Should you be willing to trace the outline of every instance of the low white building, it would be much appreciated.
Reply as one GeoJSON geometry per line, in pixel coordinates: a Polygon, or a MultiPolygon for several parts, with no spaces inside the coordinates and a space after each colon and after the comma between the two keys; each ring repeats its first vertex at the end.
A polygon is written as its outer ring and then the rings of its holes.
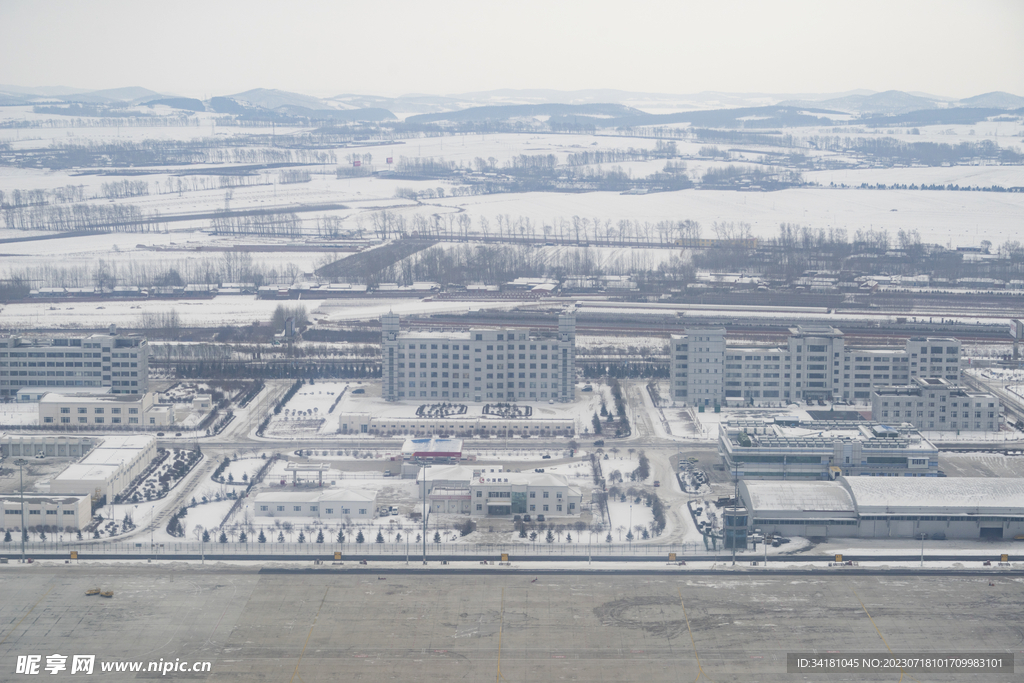
{"type": "Polygon", "coordinates": [[[525,437],[529,436],[544,437],[562,436],[571,437],[575,432],[575,420],[560,418],[502,418],[486,416],[434,418],[406,417],[380,417],[365,413],[344,413],[339,418],[339,431],[343,434],[367,434],[379,436],[418,436],[445,435],[459,437],[483,436],[508,437],[525,437]]]}
{"type": "Polygon", "coordinates": [[[28,458],[41,455],[45,457],[82,457],[102,441],[99,437],[31,434],[4,434],[0,439],[0,453],[5,457],[17,458],[22,457],[28,458]]]}
{"type": "Polygon", "coordinates": [[[569,485],[565,477],[557,474],[532,472],[523,473],[513,472],[500,472],[494,473],[482,472],[470,482],[471,507],[470,514],[476,516],[504,517],[520,514],[541,515],[555,517],[574,517],[580,513],[582,501],[581,489],[569,485]]]}
{"type": "Polygon", "coordinates": [[[742,480],[739,484],[740,505],[748,511],[749,528],[768,533],[800,536],[919,539],[922,534],[931,539],[1011,539],[1024,533],[1024,478],[923,478],[855,476],[841,477],[834,481],[790,482],[742,480]]]}
{"type": "MultiPolygon", "coordinates": [[[[88,524],[91,518],[91,503],[90,496],[85,494],[63,495],[55,494],[25,493],[24,500],[25,528],[35,527],[48,527],[52,530],[77,530],[88,524]]],[[[3,511],[1,523],[5,530],[21,529],[22,496],[17,493],[0,493],[0,505],[3,511]]]]}
{"type": "Polygon", "coordinates": [[[101,445],[94,449],[79,462],[71,465],[50,481],[50,493],[69,494],[87,494],[96,500],[106,495],[107,502],[113,502],[117,496],[151,464],[157,455],[156,438],[146,435],[118,435],[105,438],[101,445]]]}
{"type": "Polygon", "coordinates": [[[118,394],[84,393],[69,394],[47,393],[39,401],[39,423],[44,426],[113,427],[169,426],[174,423],[174,411],[168,406],[154,405],[154,394],[118,394]]]}
{"type": "Polygon", "coordinates": [[[334,488],[303,491],[287,490],[272,490],[261,492],[255,496],[255,515],[263,517],[304,517],[340,521],[373,519],[376,513],[377,492],[371,492],[334,488]]]}

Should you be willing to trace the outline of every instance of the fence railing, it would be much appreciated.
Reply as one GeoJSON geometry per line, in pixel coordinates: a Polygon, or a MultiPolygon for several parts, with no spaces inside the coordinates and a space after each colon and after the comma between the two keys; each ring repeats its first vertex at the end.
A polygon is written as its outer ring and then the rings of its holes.
{"type": "MultiPolygon", "coordinates": [[[[219,543],[177,542],[29,542],[24,545],[26,556],[66,554],[75,551],[83,555],[137,555],[141,557],[184,555],[228,555],[253,556],[321,555],[332,558],[333,554],[403,558],[407,555],[421,558],[424,552],[423,542],[396,543],[354,542],[347,539],[345,543],[329,542],[320,543],[236,542],[219,543]]],[[[667,557],[671,552],[679,556],[716,555],[715,549],[706,549],[703,543],[675,544],[607,544],[530,542],[503,544],[484,544],[449,542],[434,543],[429,538],[425,548],[428,556],[455,556],[499,558],[503,553],[511,556],[588,557],[667,557]]],[[[0,544],[0,557],[21,557],[21,544],[17,540],[0,544]]],[[[720,549],[716,553],[724,557],[728,551],[720,549]]]]}

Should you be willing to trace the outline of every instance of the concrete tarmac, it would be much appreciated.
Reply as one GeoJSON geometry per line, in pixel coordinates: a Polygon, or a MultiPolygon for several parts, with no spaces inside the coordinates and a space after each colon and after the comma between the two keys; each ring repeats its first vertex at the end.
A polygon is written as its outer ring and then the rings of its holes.
{"type": "MultiPolygon", "coordinates": [[[[32,680],[15,674],[17,655],[86,654],[97,655],[96,680],[323,681],[376,681],[643,682],[897,681],[899,674],[786,674],[787,652],[930,653],[1024,653],[1024,578],[979,576],[703,575],[582,573],[544,574],[387,574],[330,572],[260,573],[258,566],[109,563],[71,565],[41,563],[0,566],[0,680],[32,680]],[[211,673],[146,672],[149,661],[211,661],[211,673]],[[140,673],[100,673],[102,661],[143,661],[140,673]],[[114,590],[112,599],[85,595],[93,587],[114,590]]],[[[1020,681],[1020,674],[914,674],[904,681],[1020,681]]],[[[44,680],[76,680],[67,670],[52,676],[41,670],[44,680]]]]}

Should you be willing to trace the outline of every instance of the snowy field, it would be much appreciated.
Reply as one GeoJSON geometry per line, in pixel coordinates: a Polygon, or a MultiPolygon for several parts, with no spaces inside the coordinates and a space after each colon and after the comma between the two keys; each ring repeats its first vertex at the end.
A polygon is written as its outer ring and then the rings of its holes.
{"type": "Polygon", "coordinates": [[[304,384],[283,408],[280,414],[272,416],[264,435],[268,438],[275,438],[337,433],[339,409],[330,412],[334,403],[350,384],[346,382],[321,382],[314,384],[304,384]]]}

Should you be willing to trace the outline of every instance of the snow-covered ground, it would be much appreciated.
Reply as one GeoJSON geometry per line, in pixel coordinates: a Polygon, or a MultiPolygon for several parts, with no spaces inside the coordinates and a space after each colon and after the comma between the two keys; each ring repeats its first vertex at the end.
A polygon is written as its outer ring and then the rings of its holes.
{"type": "Polygon", "coordinates": [[[349,384],[345,382],[321,382],[314,384],[304,384],[283,408],[279,414],[273,416],[264,434],[268,438],[335,434],[338,430],[338,419],[339,411],[336,407],[331,413],[332,406],[349,384]]]}

